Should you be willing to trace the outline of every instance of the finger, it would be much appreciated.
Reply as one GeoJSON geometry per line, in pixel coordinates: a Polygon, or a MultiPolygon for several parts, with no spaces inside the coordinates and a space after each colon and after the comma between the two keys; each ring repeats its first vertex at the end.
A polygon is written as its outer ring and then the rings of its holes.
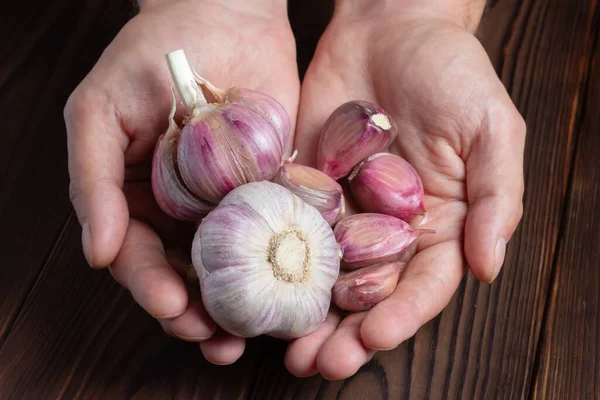
{"type": "Polygon", "coordinates": [[[360,329],[360,336],[364,344],[369,348],[377,350],[387,350],[395,348],[401,343],[414,335],[420,327],[440,313],[449,302],[456,290],[464,274],[464,268],[460,242],[456,240],[451,240],[434,245],[416,254],[412,259],[400,279],[394,293],[370,310],[360,329]]]}
{"type": "Polygon", "coordinates": [[[165,332],[177,338],[191,342],[201,342],[213,336],[216,330],[216,324],[207,313],[202,303],[197,276],[193,279],[189,279],[190,269],[195,275],[195,271],[191,265],[191,262],[180,249],[168,248],[165,253],[169,264],[173,269],[186,283],[188,294],[188,304],[187,308],[183,314],[174,318],[166,319],[158,319],[165,332]]]}
{"type": "Polygon", "coordinates": [[[326,319],[315,331],[308,335],[293,341],[288,347],[286,351],[284,362],[289,372],[297,377],[306,377],[314,375],[318,372],[317,365],[317,357],[322,346],[329,337],[334,333],[342,318],[340,310],[331,310],[328,314],[326,319]]]}
{"type": "Polygon", "coordinates": [[[347,378],[353,375],[366,363],[374,356],[375,351],[365,347],[361,339],[360,332],[360,327],[368,312],[363,312],[348,315],[342,321],[333,335],[331,335],[323,345],[317,357],[317,367],[322,376],[328,380],[338,380],[347,378]]]}
{"type": "Polygon", "coordinates": [[[159,321],[165,332],[171,335],[190,342],[200,342],[212,337],[216,330],[216,325],[212,320],[203,307],[201,299],[199,298],[190,302],[187,308],[183,314],[174,318],[168,319],[160,319],[159,321]]]}
{"type": "Polygon", "coordinates": [[[126,182],[123,188],[123,192],[126,197],[129,213],[129,217],[139,220],[148,225],[158,234],[162,241],[165,248],[169,248],[176,246],[189,250],[191,246],[193,237],[196,230],[194,223],[185,221],[179,221],[169,217],[161,210],[154,197],[150,182],[126,182]]]}
{"type": "Polygon", "coordinates": [[[504,261],[506,243],[510,239],[522,217],[522,202],[524,189],[523,166],[523,157],[525,141],[525,124],[516,110],[509,112],[501,112],[491,111],[486,118],[469,154],[466,162],[467,172],[467,188],[469,207],[465,229],[465,254],[471,270],[479,280],[491,282],[496,278],[504,261]]]}
{"type": "Polygon", "coordinates": [[[186,287],[182,279],[168,263],[161,241],[156,234],[146,225],[136,220],[132,219],[129,224],[123,245],[114,262],[110,267],[110,271],[115,280],[130,291],[135,301],[151,315],[158,319],[172,318],[182,315],[186,310],[188,303],[188,296],[186,287]]]}
{"type": "Polygon", "coordinates": [[[67,129],[70,184],[70,197],[82,228],[82,247],[88,263],[93,267],[105,267],[113,261],[121,246],[127,228],[128,218],[127,204],[121,190],[124,172],[124,153],[128,143],[127,137],[121,129],[107,101],[101,102],[102,96],[96,96],[80,90],[69,98],[64,114],[67,129]]]}
{"type": "Polygon", "coordinates": [[[206,360],[213,364],[220,365],[228,365],[233,363],[241,357],[245,349],[245,339],[230,334],[220,329],[217,329],[216,333],[209,339],[200,343],[200,348],[206,360]]]}

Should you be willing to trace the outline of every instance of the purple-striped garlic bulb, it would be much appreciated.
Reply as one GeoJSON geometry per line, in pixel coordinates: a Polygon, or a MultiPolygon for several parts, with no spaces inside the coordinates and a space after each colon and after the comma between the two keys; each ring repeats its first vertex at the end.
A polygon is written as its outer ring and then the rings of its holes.
{"type": "Polygon", "coordinates": [[[410,223],[413,217],[425,214],[424,197],[424,188],[420,177],[412,165],[401,157],[390,153],[376,153],[359,164],[352,172],[348,179],[349,185],[355,200],[363,212],[380,213],[394,216],[410,223]]]}
{"type": "Polygon", "coordinates": [[[329,309],[333,287],[339,274],[341,253],[331,227],[316,209],[282,186],[267,180],[242,185],[229,192],[215,209],[204,218],[197,230],[192,247],[192,261],[199,279],[203,303],[211,318],[224,330],[241,337],[255,337],[263,334],[284,339],[290,339],[304,336],[315,330],[324,320],[329,309]]]}
{"type": "Polygon", "coordinates": [[[361,100],[353,100],[343,104],[333,111],[326,121],[322,129],[318,147],[317,168],[336,180],[346,177],[356,165],[371,155],[386,150],[397,136],[397,125],[390,115],[373,103],[361,100]]]}
{"type": "MultiPolygon", "coordinates": [[[[249,89],[233,87],[225,90],[217,88],[205,79],[197,75],[189,65],[182,49],[166,54],[167,63],[174,85],[186,108],[182,130],[171,128],[169,135],[164,135],[158,143],[153,162],[153,169],[168,171],[153,174],[153,180],[158,181],[175,176],[178,182],[176,186],[182,185],[197,199],[208,204],[217,204],[233,189],[247,183],[272,179],[281,166],[290,146],[291,126],[289,117],[284,107],[272,97],[264,93],[249,89]]],[[[169,212],[180,209],[189,203],[189,199],[181,197],[178,191],[173,194],[159,193],[165,189],[176,185],[169,183],[153,182],[155,197],[164,199],[158,203],[167,214],[182,219],[194,219],[205,210],[198,210],[194,213],[169,212]]]]}

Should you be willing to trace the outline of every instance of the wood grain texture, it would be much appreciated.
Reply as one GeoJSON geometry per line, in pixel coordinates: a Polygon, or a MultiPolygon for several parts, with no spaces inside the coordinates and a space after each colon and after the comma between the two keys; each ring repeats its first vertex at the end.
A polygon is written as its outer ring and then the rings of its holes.
{"type": "Polygon", "coordinates": [[[579,132],[574,139],[576,146],[573,172],[569,180],[569,203],[563,218],[564,230],[561,236],[560,249],[554,271],[550,297],[541,339],[538,367],[532,392],[534,399],[600,399],[600,175],[600,113],[598,107],[600,103],[600,50],[598,43],[600,36],[600,14],[596,3],[591,3],[589,13],[589,19],[583,24],[591,33],[582,44],[592,49],[590,59],[582,59],[580,64],[581,96],[578,106],[582,109],[581,123],[576,122],[574,129],[579,132]]]}
{"type": "MultiPolygon", "coordinates": [[[[525,171],[527,185],[524,220],[509,246],[503,272],[493,285],[480,284],[469,275],[443,313],[392,352],[381,352],[350,379],[330,383],[317,376],[298,380],[283,368],[284,343],[270,338],[250,339],[245,355],[236,364],[222,368],[205,363],[197,345],[166,337],[158,323],[143,312],[107,272],[88,269],[80,249],[80,229],[69,205],[65,134],[61,111],[68,95],[88,71],[112,37],[133,13],[131,3],[114,0],[39,2],[39,13],[29,13],[32,3],[17,4],[20,9],[0,27],[0,55],[5,61],[0,68],[0,109],[3,115],[5,145],[0,147],[0,227],[11,234],[0,245],[0,399],[74,398],[147,399],[430,399],[462,398],[519,399],[534,393],[538,398],[593,398],[600,389],[598,366],[600,262],[598,229],[600,201],[597,133],[599,129],[600,71],[598,56],[590,73],[592,54],[597,53],[598,13],[595,1],[531,0],[497,0],[490,3],[478,34],[504,84],[528,123],[525,171]],[[565,215],[566,199],[571,198],[565,215]]],[[[317,38],[329,15],[309,15],[307,6],[295,1],[289,8],[298,38],[300,73],[307,67],[317,38]]]]}
{"type": "Polygon", "coordinates": [[[2,60],[0,72],[0,107],[3,117],[2,137],[4,141],[0,149],[0,225],[6,234],[0,244],[0,348],[31,287],[50,253],[71,209],[68,196],[67,153],[62,111],[68,96],[78,82],[93,65],[102,50],[122,24],[127,12],[118,2],[82,2],[65,0],[53,2],[35,2],[39,7],[36,13],[31,13],[33,3],[17,2],[9,10],[4,10],[2,18],[6,23],[0,24],[0,56],[2,60]]]}

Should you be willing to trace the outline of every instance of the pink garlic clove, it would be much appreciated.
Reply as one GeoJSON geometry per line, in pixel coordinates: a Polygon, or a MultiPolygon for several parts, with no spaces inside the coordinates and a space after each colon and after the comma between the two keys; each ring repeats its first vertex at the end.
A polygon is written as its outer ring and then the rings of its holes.
{"type": "Polygon", "coordinates": [[[372,213],[362,213],[347,217],[338,222],[334,229],[335,237],[343,252],[343,263],[346,268],[353,269],[384,262],[397,261],[408,261],[416,251],[415,245],[418,238],[422,235],[428,233],[436,233],[431,229],[415,229],[401,219],[388,215],[372,213]]]}
{"type": "Polygon", "coordinates": [[[249,89],[241,88],[233,88],[228,91],[228,101],[243,104],[252,109],[270,123],[275,129],[279,135],[283,149],[283,155],[287,154],[292,144],[291,137],[291,123],[288,114],[283,105],[270,96],[264,93],[249,89]]]}
{"type": "Polygon", "coordinates": [[[174,102],[169,119],[169,126],[167,131],[159,137],[153,156],[151,179],[151,183],[154,196],[159,206],[166,214],[175,219],[181,220],[196,221],[200,220],[217,206],[204,201],[196,196],[186,187],[177,171],[177,144],[180,132],[173,119],[175,108],[174,102]]]}
{"type": "Polygon", "coordinates": [[[390,215],[402,219],[407,222],[411,222],[412,218],[425,213],[423,184],[416,170],[405,160],[401,157],[390,153],[376,153],[365,160],[356,167],[348,178],[350,188],[357,203],[364,212],[379,213],[390,215]]]}
{"type": "Polygon", "coordinates": [[[285,155],[287,153],[291,144],[291,124],[289,115],[283,105],[271,96],[265,93],[250,89],[234,87],[227,89],[221,89],[216,87],[206,80],[198,75],[194,71],[194,76],[197,84],[201,86],[206,97],[210,103],[239,103],[250,108],[260,115],[266,120],[269,121],[279,134],[285,155]]]}
{"type": "Polygon", "coordinates": [[[406,264],[402,262],[392,262],[388,263],[378,264],[358,269],[339,277],[333,289],[333,302],[343,310],[357,312],[368,310],[389,296],[395,290],[400,275],[406,264]]]}
{"type": "Polygon", "coordinates": [[[280,168],[283,156],[279,135],[270,123],[251,109],[237,103],[231,103],[202,114],[193,119],[183,128],[178,149],[178,165],[183,180],[189,189],[199,197],[211,202],[217,203],[228,193],[235,188],[249,182],[271,180],[280,168]]]}
{"type": "Polygon", "coordinates": [[[292,163],[296,153],[294,151],[294,156],[285,163],[272,181],[283,186],[299,197],[308,204],[316,208],[327,222],[332,226],[340,220],[344,216],[345,202],[341,185],[326,174],[314,168],[308,166],[292,163]]]}
{"type": "Polygon", "coordinates": [[[395,122],[386,112],[376,105],[365,101],[350,101],[335,109],[325,123],[321,133],[318,149],[318,158],[317,163],[318,169],[337,180],[348,175],[356,165],[369,156],[387,149],[397,136],[397,126],[395,122]]]}

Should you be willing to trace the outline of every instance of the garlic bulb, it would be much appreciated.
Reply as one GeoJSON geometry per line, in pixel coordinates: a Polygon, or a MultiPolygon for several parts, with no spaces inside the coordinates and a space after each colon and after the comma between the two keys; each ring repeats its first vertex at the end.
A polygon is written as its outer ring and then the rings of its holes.
{"type": "MultiPolygon", "coordinates": [[[[251,89],[239,88],[219,89],[206,80],[200,77],[191,69],[182,50],[178,50],[166,55],[169,69],[176,88],[186,107],[186,113],[182,130],[172,126],[170,135],[162,137],[157,144],[153,162],[157,166],[169,166],[169,173],[156,174],[155,180],[178,180],[174,182],[156,182],[155,197],[171,198],[175,205],[159,202],[164,211],[171,215],[169,209],[186,207],[189,199],[181,200],[181,196],[172,196],[164,191],[173,186],[183,187],[201,201],[207,204],[218,204],[227,193],[245,183],[272,179],[281,166],[290,142],[291,124],[285,108],[271,96],[251,89]],[[171,152],[167,140],[177,144],[171,152]]],[[[180,215],[178,219],[191,219],[189,214],[180,215]]]]}
{"type": "Polygon", "coordinates": [[[194,238],[192,249],[192,261],[199,278],[203,302],[208,313],[218,325],[230,333],[242,337],[252,337],[264,334],[285,339],[301,337],[315,330],[325,318],[331,303],[331,292],[339,273],[341,253],[331,228],[317,210],[280,185],[265,180],[241,185],[227,194],[216,209],[203,219],[194,238]]]}
{"type": "Polygon", "coordinates": [[[336,180],[347,176],[357,164],[371,155],[386,150],[397,136],[397,124],[384,110],[372,103],[365,101],[350,101],[343,104],[333,111],[324,124],[321,134],[318,149],[317,168],[336,180]]]}
{"type": "Polygon", "coordinates": [[[345,210],[345,200],[342,187],[339,183],[321,171],[308,166],[292,163],[297,153],[296,151],[286,162],[275,176],[273,182],[280,184],[301,198],[301,199],[317,209],[329,224],[333,226],[344,216],[345,210]]]}
{"type": "Polygon", "coordinates": [[[416,230],[403,220],[388,215],[372,213],[362,213],[346,217],[336,224],[334,231],[335,236],[343,252],[343,266],[353,269],[386,262],[395,261],[408,262],[416,250],[414,246],[421,235],[428,233],[435,233],[434,230],[422,228],[416,230]]]}
{"type": "Polygon", "coordinates": [[[355,200],[362,210],[366,212],[381,213],[394,216],[410,223],[412,218],[425,213],[424,198],[424,190],[422,182],[414,167],[401,157],[390,153],[376,153],[365,160],[356,167],[348,178],[349,184],[355,200]]]}

